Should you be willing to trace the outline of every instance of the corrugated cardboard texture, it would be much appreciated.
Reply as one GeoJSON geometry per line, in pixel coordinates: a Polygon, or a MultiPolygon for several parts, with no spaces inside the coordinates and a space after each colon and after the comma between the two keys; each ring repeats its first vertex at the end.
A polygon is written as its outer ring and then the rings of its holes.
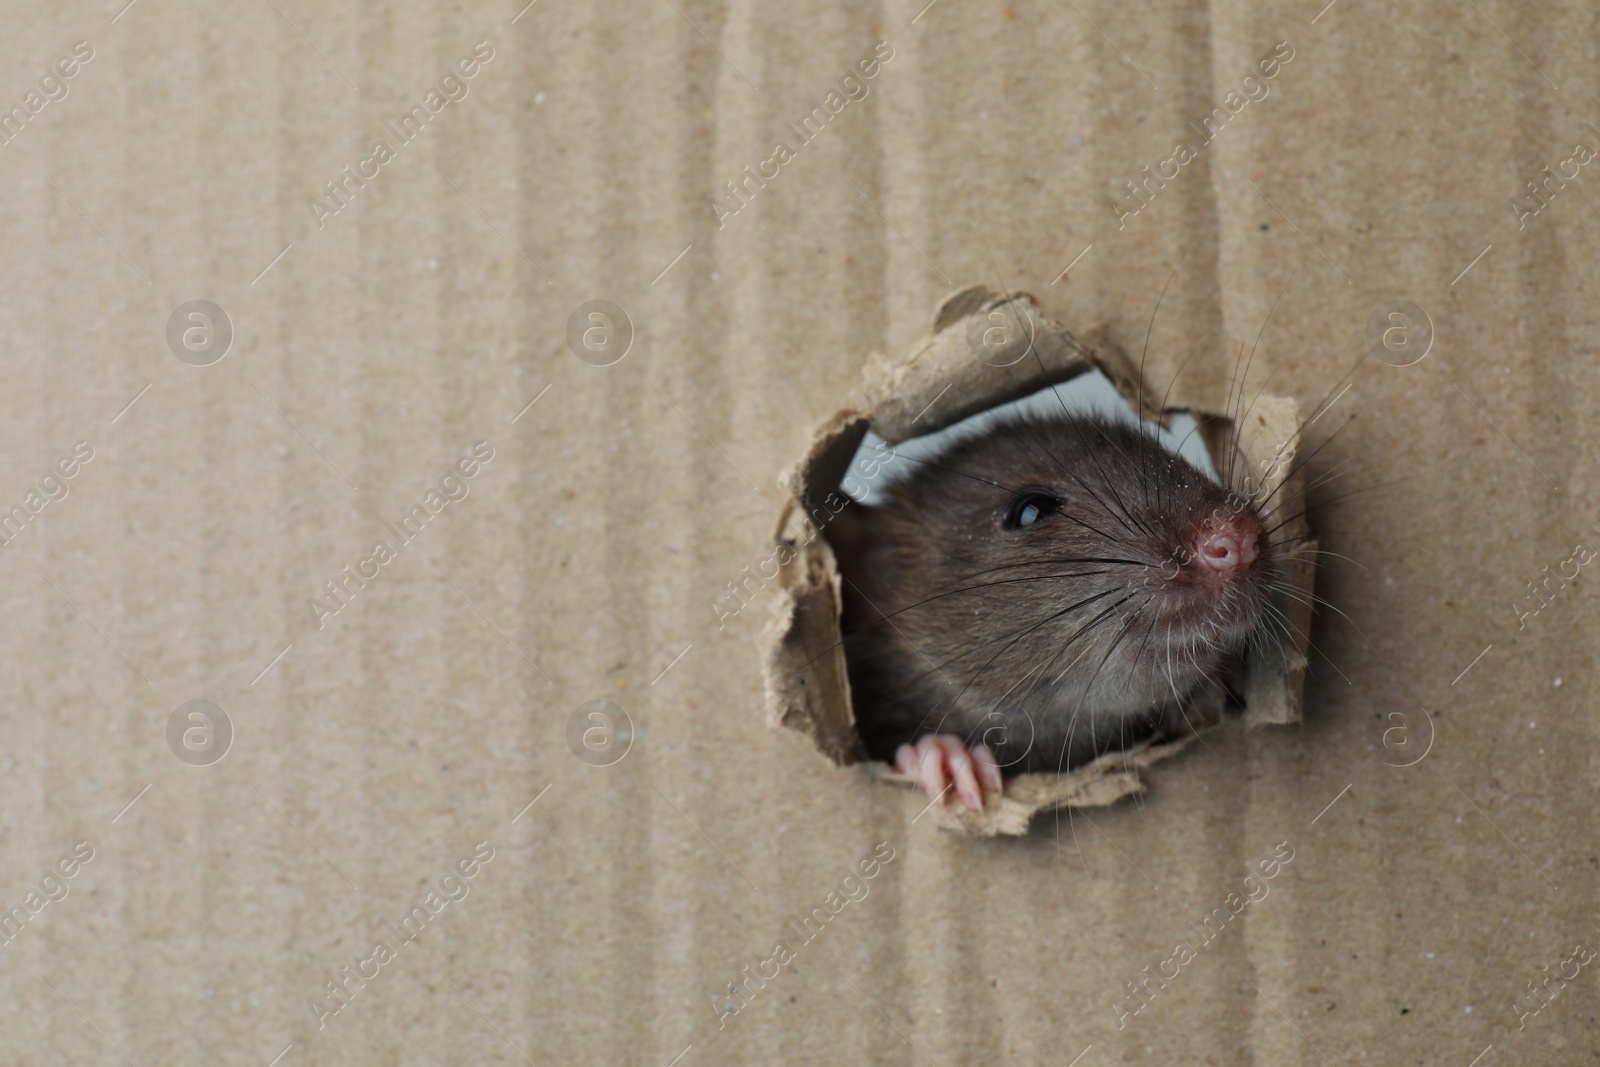
{"type": "Polygon", "coordinates": [[[1595,540],[1597,221],[1594,172],[1597,27],[1589,5],[1059,2],[757,3],[170,4],[6,6],[0,105],[23,108],[4,144],[0,500],[25,509],[3,547],[3,902],[23,910],[5,939],[0,1060],[14,1064],[735,1063],[1558,1063],[1594,1057],[1596,928],[1595,607],[1583,565],[1595,540]],[[1108,326],[1180,405],[1227,408],[1240,347],[1261,341],[1240,396],[1267,388],[1320,415],[1307,434],[1321,596],[1302,727],[1220,730],[1167,764],[1149,795],[1018,839],[979,842],[937,832],[915,796],[827,766],[806,738],[766,726],[757,646],[765,602],[718,622],[713,598],[766,552],[783,471],[860,375],[863,353],[907,351],[943,297],[970,284],[1034,292],[1057,322],[1108,326]],[[214,302],[232,322],[231,350],[211,366],[204,324],[172,313],[191,299],[214,302]],[[214,701],[232,724],[231,748],[212,763],[219,721],[173,716],[190,700],[214,701]],[[420,507],[427,526],[408,543],[389,527],[420,507]],[[415,105],[414,138],[388,132],[415,105]]]}

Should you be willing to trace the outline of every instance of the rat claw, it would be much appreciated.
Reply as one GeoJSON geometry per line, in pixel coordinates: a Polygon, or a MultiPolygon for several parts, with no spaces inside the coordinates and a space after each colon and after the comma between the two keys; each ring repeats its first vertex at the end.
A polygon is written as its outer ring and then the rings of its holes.
{"type": "Polygon", "coordinates": [[[944,789],[944,784],[941,779],[937,785],[932,785],[923,773],[927,747],[919,742],[915,747],[909,743],[900,745],[896,751],[895,764],[897,771],[905,776],[920,781],[929,792],[930,799],[937,799],[944,789]]]}
{"type": "Polygon", "coordinates": [[[965,806],[973,810],[981,810],[983,806],[983,793],[973,766],[971,754],[960,739],[951,735],[934,735],[933,742],[943,754],[955,786],[956,793],[965,806]]]}
{"type": "Polygon", "coordinates": [[[921,780],[928,796],[934,801],[939,801],[950,787],[945,780],[944,760],[933,736],[929,735],[922,738],[916,743],[915,754],[917,761],[917,775],[921,780]]]}
{"type": "Polygon", "coordinates": [[[991,749],[984,743],[980,742],[971,749],[972,760],[985,795],[991,793],[999,795],[1003,793],[1003,779],[1000,769],[991,749]]]}
{"type": "Polygon", "coordinates": [[[903,744],[897,747],[895,758],[895,767],[898,772],[908,777],[918,778],[918,758],[916,752],[910,744],[903,744]]]}
{"type": "Polygon", "coordinates": [[[1003,783],[999,767],[990,749],[981,743],[969,750],[959,737],[948,734],[923,735],[915,744],[903,744],[896,750],[895,765],[899,772],[920,781],[931,800],[938,801],[953,787],[963,806],[972,810],[982,810],[986,797],[1003,793],[1003,783]]]}

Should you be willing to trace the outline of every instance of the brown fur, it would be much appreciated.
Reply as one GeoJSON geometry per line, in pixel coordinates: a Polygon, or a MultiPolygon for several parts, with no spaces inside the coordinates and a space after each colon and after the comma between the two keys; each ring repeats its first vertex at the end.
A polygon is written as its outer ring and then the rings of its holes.
{"type": "Polygon", "coordinates": [[[844,634],[854,706],[862,739],[874,758],[892,760],[895,747],[928,733],[954,733],[970,744],[988,742],[1005,773],[1061,770],[1146,736],[1191,708],[1202,689],[1214,696],[1264,612],[1268,559],[1223,583],[1193,561],[1191,547],[1207,517],[1255,511],[1135,427],[1093,417],[1013,418],[951,447],[929,463],[912,463],[881,506],[850,505],[826,531],[844,574],[844,634]],[[1006,516],[1019,492],[1044,489],[1064,502],[1059,510],[1022,529],[1006,528],[1006,516]]]}

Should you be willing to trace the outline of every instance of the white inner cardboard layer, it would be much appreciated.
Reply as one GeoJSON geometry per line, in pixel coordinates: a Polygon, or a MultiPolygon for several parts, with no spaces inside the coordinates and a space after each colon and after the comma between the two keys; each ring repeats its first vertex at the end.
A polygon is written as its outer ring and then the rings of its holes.
{"type": "MultiPolygon", "coordinates": [[[[1058,414],[1064,409],[1073,414],[1099,414],[1132,424],[1140,422],[1133,409],[1103,372],[1093,371],[1010,402],[998,405],[931,433],[906,440],[894,447],[894,454],[917,460],[932,459],[958,441],[984,432],[997,421],[1019,412],[1042,415],[1058,414]]],[[[898,464],[892,459],[884,460],[886,446],[879,436],[869,430],[851,463],[851,472],[873,470],[874,459],[882,464],[883,478],[846,477],[842,490],[859,503],[874,505],[883,502],[886,487],[908,473],[911,464],[898,464]]],[[[1214,481],[1220,480],[1191,414],[1179,413],[1168,417],[1172,426],[1165,428],[1146,420],[1145,426],[1165,448],[1181,456],[1214,481]]]]}

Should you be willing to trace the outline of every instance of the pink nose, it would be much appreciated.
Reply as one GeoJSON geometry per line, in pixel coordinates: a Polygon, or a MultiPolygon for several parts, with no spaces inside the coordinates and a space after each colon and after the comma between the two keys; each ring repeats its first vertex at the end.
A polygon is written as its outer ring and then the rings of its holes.
{"type": "Polygon", "coordinates": [[[1215,571],[1224,573],[1250,566],[1258,557],[1257,533],[1253,529],[1243,528],[1239,525],[1229,524],[1203,530],[1197,539],[1197,555],[1200,562],[1215,571]]]}

